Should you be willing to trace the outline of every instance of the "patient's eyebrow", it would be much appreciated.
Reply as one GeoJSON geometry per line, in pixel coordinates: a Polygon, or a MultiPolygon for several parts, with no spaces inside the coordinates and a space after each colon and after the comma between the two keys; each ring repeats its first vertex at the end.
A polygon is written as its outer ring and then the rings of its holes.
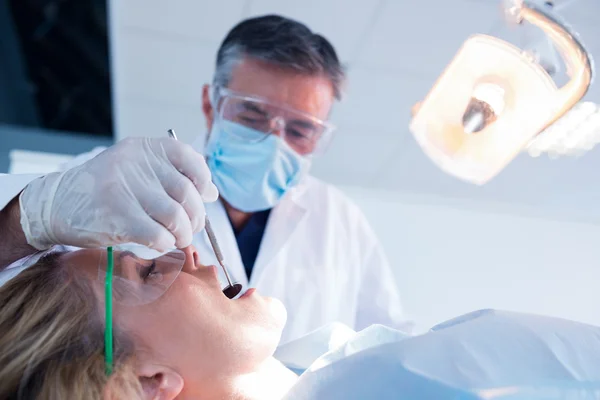
{"type": "Polygon", "coordinates": [[[120,260],[123,258],[128,256],[137,259],[139,259],[133,252],[129,251],[121,251],[118,256],[118,260],[120,260]]]}

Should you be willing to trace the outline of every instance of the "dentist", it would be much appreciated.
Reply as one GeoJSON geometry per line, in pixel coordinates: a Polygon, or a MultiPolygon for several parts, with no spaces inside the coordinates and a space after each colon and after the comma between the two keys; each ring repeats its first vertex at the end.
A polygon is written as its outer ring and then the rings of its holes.
{"type": "MultiPolygon", "coordinates": [[[[334,48],[329,41],[299,22],[275,14],[242,21],[227,34],[218,51],[212,85],[204,85],[202,106],[206,121],[208,135],[197,139],[193,146],[205,155],[221,200],[207,205],[207,212],[221,242],[230,271],[243,286],[257,287],[262,294],[280,299],[288,309],[288,321],[282,337],[282,343],[299,337],[328,323],[340,322],[359,330],[375,323],[407,329],[394,276],[378,240],[359,208],[337,189],[308,175],[312,160],[323,153],[331,139],[333,127],[327,120],[335,100],[340,100],[345,74],[334,48]]],[[[215,261],[205,235],[196,235],[194,243],[204,259],[215,261]]]]}

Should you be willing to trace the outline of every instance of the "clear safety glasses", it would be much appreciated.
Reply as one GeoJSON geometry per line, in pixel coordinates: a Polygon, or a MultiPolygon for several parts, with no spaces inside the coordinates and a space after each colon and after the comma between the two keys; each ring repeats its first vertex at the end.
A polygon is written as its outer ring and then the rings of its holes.
{"type": "Polygon", "coordinates": [[[154,258],[143,254],[147,253],[142,245],[138,250],[130,245],[120,247],[114,246],[100,252],[98,262],[98,278],[104,280],[105,298],[105,352],[106,374],[111,375],[113,368],[113,302],[126,306],[136,306],[150,303],[161,297],[168,289],[180,273],[185,262],[185,253],[180,250],[174,250],[154,258]]]}
{"type": "MultiPolygon", "coordinates": [[[[280,136],[293,150],[302,155],[314,155],[323,154],[331,140],[332,134],[335,128],[332,124],[305,113],[285,106],[279,105],[260,97],[243,94],[220,87],[215,87],[216,107],[219,119],[239,124],[250,129],[245,131],[226,132],[233,136],[248,142],[259,142],[269,135],[274,134],[280,136]]],[[[223,129],[228,130],[225,123],[223,129]]]]}

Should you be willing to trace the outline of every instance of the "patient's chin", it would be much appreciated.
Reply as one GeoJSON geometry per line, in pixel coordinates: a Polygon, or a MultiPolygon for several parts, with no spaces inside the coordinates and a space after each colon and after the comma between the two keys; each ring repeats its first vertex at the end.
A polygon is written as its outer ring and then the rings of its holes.
{"type": "Polygon", "coordinates": [[[262,310],[264,318],[262,320],[263,327],[262,325],[263,334],[261,338],[265,353],[266,356],[272,356],[274,353],[279,343],[287,318],[287,312],[282,302],[277,299],[269,297],[264,297],[261,299],[263,303],[262,310]]]}
{"type": "Polygon", "coordinates": [[[270,297],[266,297],[265,300],[266,301],[269,313],[272,315],[274,326],[274,328],[280,331],[280,335],[286,323],[287,319],[287,311],[285,307],[281,301],[275,298],[270,297]]]}
{"type": "Polygon", "coordinates": [[[249,289],[245,294],[238,299],[248,307],[252,308],[257,312],[259,316],[258,320],[262,320],[267,323],[270,330],[275,330],[280,335],[284,327],[287,320],[287,310],[281,301],[273,297],[263,296],[257,291],[253,289],[249,289]]]}

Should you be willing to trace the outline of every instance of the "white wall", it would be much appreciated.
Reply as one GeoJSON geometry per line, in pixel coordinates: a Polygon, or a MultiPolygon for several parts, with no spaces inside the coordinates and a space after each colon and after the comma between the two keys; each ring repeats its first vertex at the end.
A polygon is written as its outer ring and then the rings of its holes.
{"type": "Polygon", "coordinates": [[[600,226],[516,215],[514,214],[535,214],[524,209],[516,210],[499,209],[497,213],[478,211],[478,205],[464,202],[444,205],[440,199],[347,187],[343,188],[363,209],[380,238],[394,267],[406,310],[417,323],[417,330],[427,329],[437,322],[477,309],[495,308],[557,316],[600,326],[600,226]]]}
{"type": "Polygon", "coordinates": [[[29,151],[27,150],[14,149],[9,152],[9,168],[8,173],[15,174],[35,174],[40,173],[44,174],[58,171],[63,164],[71,160],[73,157],[72,155],[58,154],[46,152],[29,151]]]}

